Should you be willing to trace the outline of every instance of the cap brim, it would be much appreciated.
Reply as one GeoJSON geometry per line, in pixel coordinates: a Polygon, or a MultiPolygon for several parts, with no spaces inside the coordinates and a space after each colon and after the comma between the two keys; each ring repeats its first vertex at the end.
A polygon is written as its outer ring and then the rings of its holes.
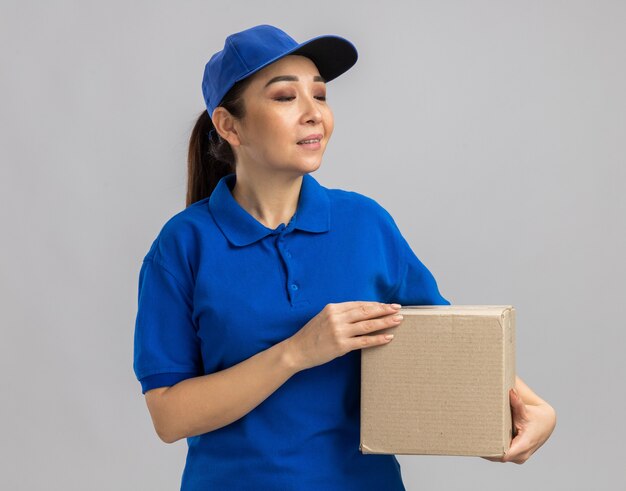
{"type": "Polygon", "coordinates": [[[334,79],[348,70],[355,64],[358,58],[358,53],[355,47],[350,41],[338,36],[328,35],[320,36],[303,43],[289,54],[299,54],[309,57],[316,65],[322,77],[327,81],[334,79]]]}
{"type": "Polygon", "coordinates": [[[285,56],[298,54],[310,58],[316,65],[321,75],[327,82],[332,80],[350,69],[356,62],[358,58],[358,53],[355,46],[348,40],[339,36],[331,35],[318,36],[300,44],[292,49],[270,60],[253,70],[247,73],[237,81],[244,79],[285,56]]]}

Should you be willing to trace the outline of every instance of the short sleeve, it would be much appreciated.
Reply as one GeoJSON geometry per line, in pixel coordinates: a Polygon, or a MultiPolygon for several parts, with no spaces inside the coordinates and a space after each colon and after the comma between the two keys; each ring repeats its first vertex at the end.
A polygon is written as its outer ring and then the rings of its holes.
{"type": "Polygon", "coordinates": [[[173,385],[185,379],[203,374],[200,341],[193,323],[193,313],[192,294],[167,268],[152,257],[148,256],[143,261],[139,276],[138,307],[136,318],[134,338],[134,372],[141,385],[143,393],[153,388],[173,385]]]}
{"type": "Polygon", "coordinates": [[[436,281],[432,273],[428,269],[413,252],[407,244],[405,260],[404,272],[397,287],[391,293],[386,303],[398,303],[402,305],[450,305],[450,302],[440,294],[436,281]]]}
{"type": "Polygon", "coordinates": [[[394,285],[387,295],[386,303],[398,303],[404,306],[413,305],[450,305],[449,301],[440,294],[437,283],[433,275],[416,255],[400,231],[397,225],[389,213],[381,207],[385,223],[385,228],[390,235],[392,245],[390,252],[393,256],[388,260],[397,266],[397,275],[394,280],[394,285]]]}

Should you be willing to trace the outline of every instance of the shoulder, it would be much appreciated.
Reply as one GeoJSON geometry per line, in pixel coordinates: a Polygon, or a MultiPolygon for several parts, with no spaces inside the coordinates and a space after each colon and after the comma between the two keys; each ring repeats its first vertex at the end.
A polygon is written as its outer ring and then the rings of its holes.
{"type": "Polygon", "coordinates": [[[207,222],[212,223],[212,218],[208,210],[208,198],[195,203],[172,216],[162,226],[144,259],[158,263],[176,276],[188,274],[191,267],[207,232],[207,222]]]}
{"type": "Polygon", "coordinates": [[[395,228],[395,222],[391,215],[381,203],[375,199],[364,194],[354,191],[335,188],[326,189],[330,200],[333,213],[357,221],[366,221],[371,224],[374,223],[384,228],[395,228]]]}

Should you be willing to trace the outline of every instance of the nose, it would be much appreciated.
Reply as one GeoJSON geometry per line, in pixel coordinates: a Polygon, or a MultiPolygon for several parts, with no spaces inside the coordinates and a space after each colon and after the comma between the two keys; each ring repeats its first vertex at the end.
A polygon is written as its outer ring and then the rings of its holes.
{"type": "Polygon", "coordinates": [[[307,122],[311,121],[317,123],[322,120],[322,114],[321,110],[319,106],[320,103],[312,96],[308,97],[300,97],[302,111],[302,115],[303,119],[307,122]]]}

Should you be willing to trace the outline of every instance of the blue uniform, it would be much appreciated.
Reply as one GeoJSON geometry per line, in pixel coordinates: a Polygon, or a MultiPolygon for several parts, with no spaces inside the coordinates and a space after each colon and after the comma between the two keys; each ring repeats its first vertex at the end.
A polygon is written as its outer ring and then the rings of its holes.
{"type": "MultiPolygon", "coordinates": [[[[167,221],[146,255],[140,271],[138,306],[134,342],[134,370],[143,392],[228,368],[294,335],[329,303],[360,300],[415,305],[449,305],[439,292],[434,277],[413,252],[388,212],[374,200],[355,192],[323,187],[309,174],[304,174],[297,209],[288,224],[271,229],[263,225],[238,204],[231,194],[237,175],[231,174],[221,179],[210,197],[194,203],[167,221]]],[[[360,413],[360,350],[355,350],[329,362],[296,373],[250,413],[223,428],[187,439],[188,451],[181,487],[183,491],[229,490],[332,491],[403,490],[400,466],[394,455],[362,454],[359,449],[360,413]]]]}

